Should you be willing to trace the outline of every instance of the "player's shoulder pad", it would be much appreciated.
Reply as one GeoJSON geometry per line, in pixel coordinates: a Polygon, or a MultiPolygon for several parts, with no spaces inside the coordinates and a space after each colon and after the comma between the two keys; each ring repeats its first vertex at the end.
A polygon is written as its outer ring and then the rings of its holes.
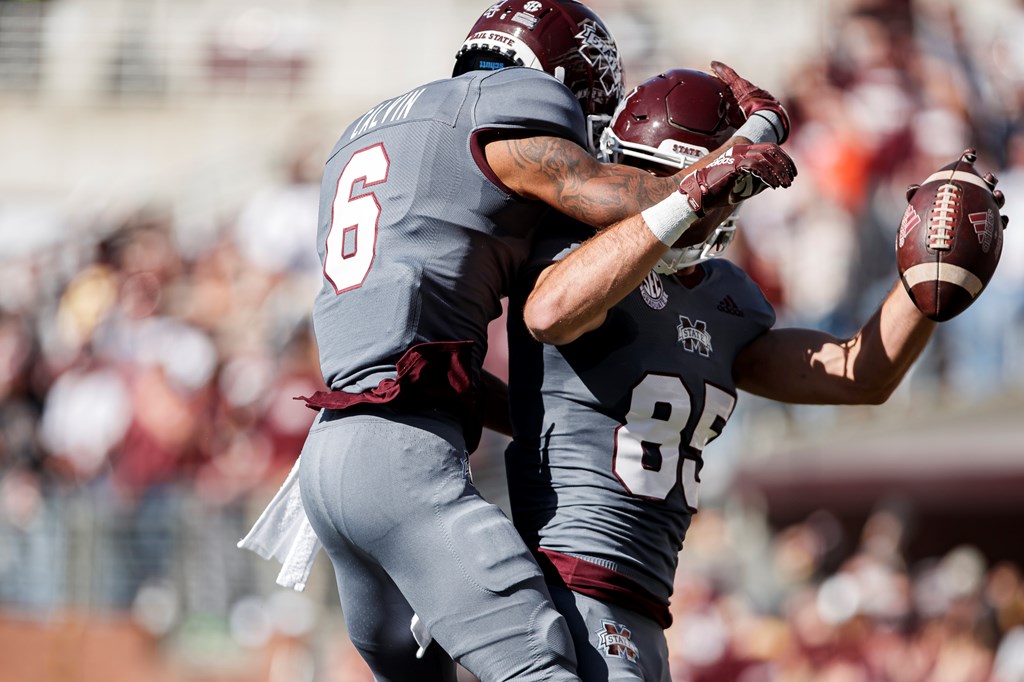
{"type": "Polygon", "coordinates": [[[717,289],[728,293],[736,307],[743,312],[745,317],[759,325],[769,328],[773,327],[776,321],[776,312],[757,283],[741,268],[734,263],[724,258],[718,258],[704,262],[703,266],[711,273],[717,289]]]}
{"type": "Polygon", "coordinates": [[[479,73],[476,77],[479,92],[473,111],[473,129],[493,128],[531,130],[572,140],[582,146],[586,146],[586,122],[579,102],[567,87],[549,74],[536,69],[524,67],[510,67],[499,70],[479,73]]]}

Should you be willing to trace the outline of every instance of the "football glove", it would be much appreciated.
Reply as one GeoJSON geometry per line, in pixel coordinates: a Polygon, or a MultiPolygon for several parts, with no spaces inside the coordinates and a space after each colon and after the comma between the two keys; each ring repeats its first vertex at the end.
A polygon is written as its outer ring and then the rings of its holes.
{"type": "Polygon", "coordinates": [[[778,143],[782,144],[789,137],[790,129],[789,115],[783,105],[772,95],[764,89],[759,88],[740,76],[730,67],[721,62],[711,61],[712,72],[725,83],[748,118],[759,110],[766,110],[774,112],[781,119],[783,131],[776,131],[779,138],[778,143]]]}
{"type": "Polygon", "coordinates": [[[698,216],[703,217],[709,208],[738,204],[768,188],[789,187],[798,172],[791,158],[776,144],[764,143],[760,144],[741,144],[733,146],[712,163],[689,174],[680,183],[679,190],[687,199],[689,206],[698,216]]]}

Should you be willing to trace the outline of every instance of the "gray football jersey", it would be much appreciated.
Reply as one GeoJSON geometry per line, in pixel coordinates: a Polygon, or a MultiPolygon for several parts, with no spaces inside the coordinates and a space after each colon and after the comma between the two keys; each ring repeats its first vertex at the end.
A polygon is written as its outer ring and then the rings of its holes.
{"type": "MultiPolygon", "coordinates": [[[[731,367],[741,348],[775,323],[775,313],[756,284],[738,267],[724,259],[705,262],[686,280],[654,273],[610,311],[604,325],[569,344],[558,347],[536,343],[522,324],[522,304],[532,277],[524,277],[509,300],[510,399],[515,436],[505,456],[514,522],[529,546],[584,559],[613,572],[588,576],[590,583],[605,581],[639,585],[654,604],[667,605],[683,540],[697,505],[703,449],[724,427],[737,401],[731,367]]],[[[529,267],[540,269],[588,234],[568,224],[559,235],[539,236],[529,267]]],[[[580,566],[563,562],[558,571],[582,574],[580,566]]]]}
{"type": "Polygon", "coordinates": [[[501,313],[500,298],[507,294],[513,272],[527,258],[532,232],[551,210],[543,203],[522,200],[500,184],[483,161],[482,146],[489,136],[529,131],[566,138],[585,146],[585,123],[578,101],[566,87],[544,72],[526,68],[511,68],[490,72],[477,72],[431,83],[375,106],[348,127],[332,151],[323,176],[319,213],[318,250],[324,273],[323,287],[314,301],[313,320],[324,381],[331,388],[357,392],[376,387],[382,379],[395,377],[395,361],[412,345],[443,341],[473,341],[470,373],[476,376],[486,350],[486,326],[501,313]]]}

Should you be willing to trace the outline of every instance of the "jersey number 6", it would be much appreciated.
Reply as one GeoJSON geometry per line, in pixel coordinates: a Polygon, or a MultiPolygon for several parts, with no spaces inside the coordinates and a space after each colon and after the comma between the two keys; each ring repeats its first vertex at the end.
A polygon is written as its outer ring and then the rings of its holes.
{"type": "Polygon", "coordinates": [[[339,294],[362,285],[374,260],[378,225],[381,209],[380,204],[372,191],[353,196],[358,184],[363,190],[387,181],[390,162],[382,143],[376,144],[353,154],[340,174],[332,208],[331,224],[327,235],[324,262],[324,274],[339,294]]]}
{"type": "Polygon", "coordinates": [[[648,373],[633,390],[626,422],[616,429],[613,471],[627,491],[632,495],[650,499],[665,500],[678,481],[682,486],[687,506],[696,511],[698,503],[697,459],[708,442],[719,435],[730,415],[736,402],[735,396],[715,385],[704,382],[704,409],[692,432],[686,447],[696,458],[684,458],[680,466],[681,447],[692,410],[691,394],[680,377],[648,373]]]}

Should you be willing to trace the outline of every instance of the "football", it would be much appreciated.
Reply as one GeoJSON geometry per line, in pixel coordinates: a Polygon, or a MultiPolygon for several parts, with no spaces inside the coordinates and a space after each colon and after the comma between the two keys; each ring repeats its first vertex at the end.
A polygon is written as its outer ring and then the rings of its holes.
{"type": "Polygon", "coordinates": [[[990,281],[1001,255],[1005,222],[999,213],[1004,201],[1002,193],[995,189],[996,179],[990,172],[983,177],[975,170],[976,152],[969,148],[956,160],[931,175],[919,186],[913,185],[907,191],[908,205],[903,215],[896,239],[897,265],[901,280],[914,303],[923,314],[936,321],[949,320],[969,307],[990,281]]]}

